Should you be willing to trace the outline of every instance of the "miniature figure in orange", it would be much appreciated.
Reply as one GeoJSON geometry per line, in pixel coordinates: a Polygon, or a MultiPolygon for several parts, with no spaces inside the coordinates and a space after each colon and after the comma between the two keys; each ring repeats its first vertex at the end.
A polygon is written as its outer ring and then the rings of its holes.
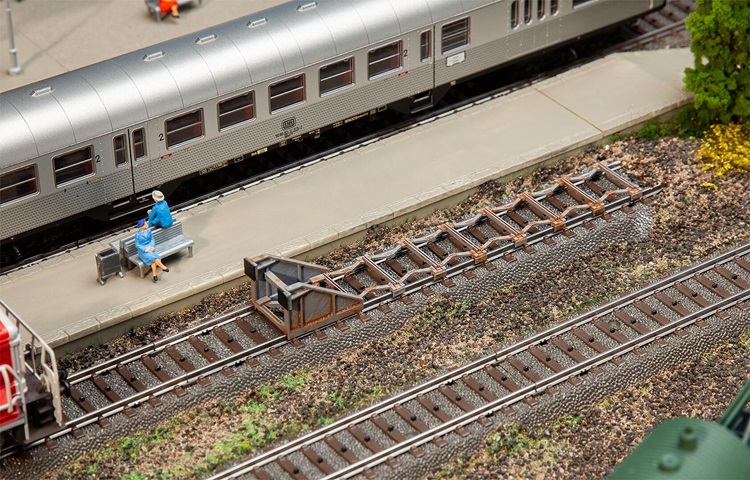
{"type": "Polygon", "coordinates": [[[157,267],[161,268],[165,273],[170,271],[161,261],[161,257],[155,250],[155,242],[146,220],[142,219],[137,222],[138,230],[135,235],[135,243],[140,259],[147,265],[151,266],[154,283],[158,281],[157,271],[157,267]]]}
{"type": "Polygon", "coordinates": [[[178,0],[159,0],[160,10],[162,14],[166,14],[171,11],[172,17],[179,17],[178,6],[178,0]]]}

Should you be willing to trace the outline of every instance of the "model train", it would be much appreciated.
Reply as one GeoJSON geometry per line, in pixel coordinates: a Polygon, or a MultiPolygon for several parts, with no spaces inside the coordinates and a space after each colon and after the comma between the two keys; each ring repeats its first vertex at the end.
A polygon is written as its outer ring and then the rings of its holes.
{"type": "Polygon", "coordinates": [[[433,105],[455,82],[661,7],[667,0],[424,0],[412,3],[383,0],[305,0],[286,4],[0,94],[0,244],[17,246],[26,235],[84,216],[106,222],[135,210],[156,186],[169,195],[184,179],[243,160],[250,161],[268,150],[391,107],[410,114],[433,105]]]}
{"type": "Polygon", "coordinates": [[[0,449],[6,443],[13,443],[13,447],[30,443],[44,435],[60,428],[63,423],[60,389],[60,378],[53,350],[24,322],[8,307],[0,300],[0,449]],[[27,340],[26,346],[22,351],[21,344],[27,340]]]}

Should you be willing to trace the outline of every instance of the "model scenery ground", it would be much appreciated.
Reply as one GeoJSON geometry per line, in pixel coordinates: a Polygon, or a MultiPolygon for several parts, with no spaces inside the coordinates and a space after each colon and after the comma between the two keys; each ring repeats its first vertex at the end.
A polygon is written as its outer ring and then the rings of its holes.
{"type": "MultiPolygon", "coordinates": [[[[666,138],[654,141],[641,139],[616,142],[605,148],[589,151],[503,185],[490,182],[454,209],[436,212],[428,218],[386,228],[373,228],[362,242],[335,250],[314,262],[331,267],[341,267],[360,255],[379,251],[403,239],[433,231],[440,224],[464,219],[484,206],[504,204],[519,193],[544,187],[560,176],[578,174],[590,169],[597,158],[622,161],[626,174],[641,185],[664,183],[664,189],[655,199],[655,219],[650,236],[640,243],[614,244],[547,272],[538,272],[522,284],[506,288],[477,303],[458,303],[446,297],[435,298],[399,331],[343,353],[334,362],[289,374],[275,383],[257,386],[231,401],[211,399],[193,411],[179,412],[170,420],[141,433],[105,445],[71,461],[59,471],[49,472],[45,478],[185,478],[201,476],[226,462],[260,450],[274,442],[326,423],[341,415],[415,383],[589,307],[622,294],[708,256],[749,241],[750,175],[734,174],[718,177],[702,170],[696,158],[697,141],[666,138]]],[[[666,372],[538,429],[518,424],[500,429],[488,439],[484,448],[433,473],[429,478],[595,478],[605,476],[656,425],[673,416],[691,416],[716,420],[750,374],[750,331],[738,343],[727,345],[685,362],[681,368],[666,372]]],[[[247,284],[206,298],[197,306],[163,317],[107,345],[86,350],[63,359],[71,371],[121,353],[235,307],[250,298],[247,284]]]]}

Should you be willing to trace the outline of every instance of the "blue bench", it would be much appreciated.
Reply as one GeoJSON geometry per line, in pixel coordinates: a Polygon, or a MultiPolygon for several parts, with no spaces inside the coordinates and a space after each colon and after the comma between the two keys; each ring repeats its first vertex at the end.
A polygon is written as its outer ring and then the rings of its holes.
{"type": "MultiPolygon", "coordinates": [[[[193,251],[194,241],[188,237],[184,235],[181,222],[176,219],[173,224],[167,228],[158,228],[152,229],[155,245],[155,249],[162,259],[188,248],[189,257],[193,257],[193,251]]],[[[110,244],[116,251],[120,252],[120,257],[121,261],[126,268],[131,269],[137,266],[140,271],[140,276],[143,277],[150,271],[150,266],[146,265],[140,258],[135,244],[135,232],[110,244]]]]}

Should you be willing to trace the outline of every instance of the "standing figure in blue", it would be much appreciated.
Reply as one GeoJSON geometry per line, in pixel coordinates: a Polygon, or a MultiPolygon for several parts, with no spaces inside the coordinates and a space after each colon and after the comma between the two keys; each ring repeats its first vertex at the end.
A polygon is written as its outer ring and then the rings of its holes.
{"type": "Polygon", "coordinates": [[[166,228],[172,225],[173,219],[163,193],[158,190],[152,192],[152,197],[156,203],[153,208],[148,210],[148,222],[151,227],[155,227],[166,228]]]}
{"type": "Polygon", "coordinates": [[[159,255],[155,250],[155,242],[151,231],[148,227],[148,223],[142,218],[137,224],[138,230],[135,235],[135,243],[140,259],[147,265],[151,266],[154,282],[158,282],[157,270],[157,266],[165,272],[169,272],[169,270],[162,262],[159,255]]]}

